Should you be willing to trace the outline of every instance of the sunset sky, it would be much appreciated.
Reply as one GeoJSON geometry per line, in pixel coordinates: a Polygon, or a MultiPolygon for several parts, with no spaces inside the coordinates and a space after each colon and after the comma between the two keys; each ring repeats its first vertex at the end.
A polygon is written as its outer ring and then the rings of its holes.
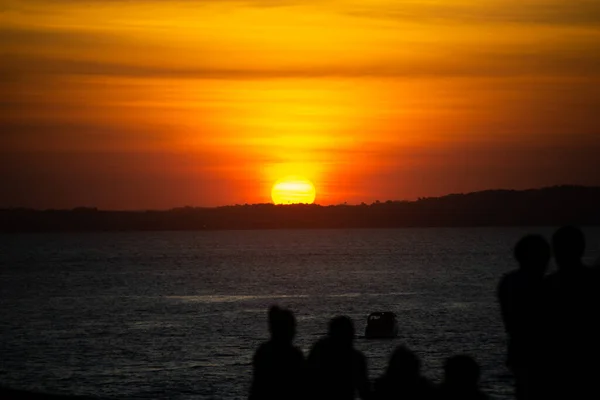
{"type": "Polygon", "coordinates": [[[528,188],[567,183],[600,186],[600,0],[171,0],[2,0],[0,14],[0,207],[67,208],[84,205],[110,209],[161,209],[188,205],[199,206],[270,202],[270,188],[285,175],[303,176],[315,184],[318,204],[356,203],[432,196],[494,188],[528,188]]]}

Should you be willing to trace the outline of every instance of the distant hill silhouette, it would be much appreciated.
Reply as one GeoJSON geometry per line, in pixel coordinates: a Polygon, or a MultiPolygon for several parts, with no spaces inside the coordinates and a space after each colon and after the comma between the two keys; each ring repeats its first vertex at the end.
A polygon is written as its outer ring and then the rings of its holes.
{"type": "Polygon", "coordinates": [[[426,227],[510,226],[600,225],[600,187],[566,186],[557,186],[545,188],[520,191],[512,190],[492,190],[463,194],[455,194],[434,198],[421,198],[415,201],[396,201],[376,202],[371,204],[322,206],[318,205],[296,205],[278,206],[271,204],[241,205],[207,208],[184,207],[165,211],[105,211],[92,208],[78,208],[70,210],[37,210],[16,208],[0,210],[0,232],[87,231],[201,230],[252,229],[310,229],[426,227]]]}

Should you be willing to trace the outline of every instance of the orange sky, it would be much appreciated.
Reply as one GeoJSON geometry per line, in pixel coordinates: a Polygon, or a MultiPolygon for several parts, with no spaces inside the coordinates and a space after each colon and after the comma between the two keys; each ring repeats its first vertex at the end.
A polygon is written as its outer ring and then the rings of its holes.
{"type": "Polygon", "coordinates": [[[566,183],[600,185],[600,3],[596,0],[454,0],[434,1],[398,0],[181,0],[169,1],[129,0],[4,0],[0,9],[0,179],[0,207],[24,206],[37,208],[87,206],[115,209],[161,208],[269,202],[272,183],[286,175],[301,175],[314,182],[320,204],[353,203],[431,196],[493,188],[527,188],[566,183]]]}

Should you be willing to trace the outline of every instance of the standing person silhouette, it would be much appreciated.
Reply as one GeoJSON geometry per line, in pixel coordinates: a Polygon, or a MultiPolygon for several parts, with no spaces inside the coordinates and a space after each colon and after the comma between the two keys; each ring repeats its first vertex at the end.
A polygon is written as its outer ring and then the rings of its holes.
{"type": "Polygon", "coordinates": [[[308,358],[308,365],[312,388],[311,399],[328,400],[354,400],[357,393],[362,400],[370,398],[370,384],[368,378],[366,357],[353,347],[354,336],[355,332],[352,320],[345,316],[339,316],[332,319],[329,324],[328,336],[319,340],[313,347],[308,358]]]}
{"type": "Polygon", "coordinates": [[[403,346],[399,346],[394,351],[392,355],[387,369],[383,376],[375,381],[374,387],[373,400],[432,400],[435,393],[433,384],[421,375],[420,368],[421,364],[419,358],[410,350],[403,346]]]}
{"type": "Polygon", "coordinates": [[[255,353],[253,360],[253,378],[250,390],[249,400],[277,400],[286,399],[299,400],[304,399],[306,383],[306,369],[304,357],[301,351],[292,344],[296,331],[296,322],[292,311],[273,306],[269,309],[268,318],[269,328],[271,336],[270,340],[262,344],[255,353]]]}
{"type": "Polygon", "coordinates": [[[518,241],[514,250],[514,256],[519,265],[518,269],[503,276],[499,284],[497,292],[502,318],[508,338],[507,365],[515,377],[515,395],[518,400],[533,398],[537,380],[533,377],[539,369],[538,365],[543,347],[540,342],[544,334],[540,329],[542,316],[542,282],[550,260],[551,252],[549,243],[540,235],[528,235],[518,241]]]}
{"type": "Polygon", "coordinates": [[[552,237],[552,248],[558,271],[548,276],[544,282],[544,292],[545,310],[544,327],[549,334],[547,349],[549,356],[544,361],[548,386],[548,392],[557,398],[595,398],[600,395],[595,381],[600,372],[598,367],[600,354],[599,347],[600,336],[599,323],[599,295],[598,274],[584,264],[582,260],[585,250],[585,236],[579,228],[572,226],[565,226],[557,230],[552,237]]]}

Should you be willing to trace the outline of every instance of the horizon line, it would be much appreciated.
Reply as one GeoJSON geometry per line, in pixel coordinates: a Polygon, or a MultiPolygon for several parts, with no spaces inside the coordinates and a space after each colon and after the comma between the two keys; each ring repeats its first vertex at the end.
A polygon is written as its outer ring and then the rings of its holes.
{"type": "Polygon", "coordinates": [[[274,204],[273,202],[261,203],[240,203],[212,206],[197,206],[187,205],[161,209],[105,209],[94,206],[78,206],[67,208],[37,208],[20,206],[0,207],[0,211],[28,211],[47,212],[56,211],[60,212],[71,211],[116,212],[168,212],[189,209],[215,209],[233,207],[246,207],[261,206],[284,207],[356,207],[377,205],[395,203],[414,203],[425,200],[439,199],[451,196],[457,196],[475,194],[489,192],[517,192],[538,191],[552,189],[569,188],[592,189],[600,189],[600,186],[569,184],[556,184],[558,185],[545,186],[523,189],[508,189],[504,188],[486,189],[468,192],[457,192],[436,196],[420,196],[413,200],[401,199],[393,200],[389,199],[384,201],[376,200],[370,203],[363,202],[357,203],[350,203],[345,202],[325,205],[317,203],[304,203],[274,204]]]}

